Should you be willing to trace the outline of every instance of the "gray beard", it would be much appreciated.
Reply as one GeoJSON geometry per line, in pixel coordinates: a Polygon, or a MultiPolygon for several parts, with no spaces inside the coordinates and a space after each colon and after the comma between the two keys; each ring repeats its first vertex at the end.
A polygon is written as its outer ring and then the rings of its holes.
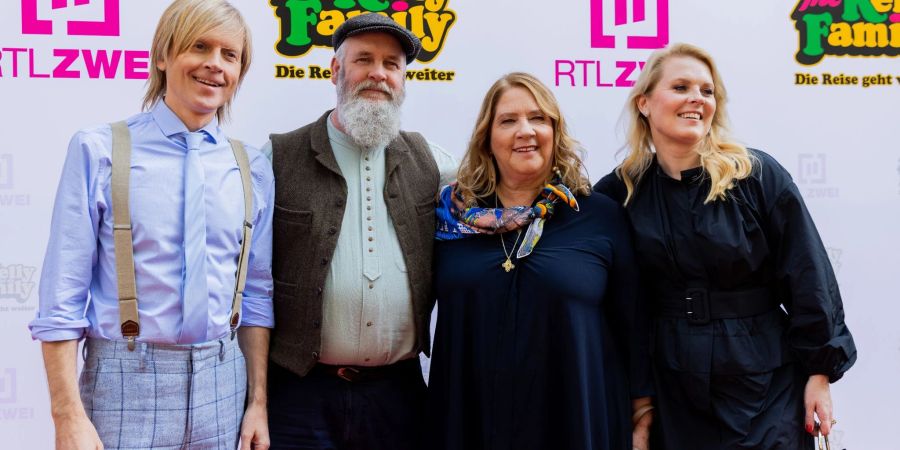
{"type": "Polygon", "coordinates": [[[369,80],[363,81],[350,92],[343,74],[339,74],[337,89],[340,122],[346,132],[357,145],[366,150],[385,147],[399,135],[401,116],[401,107],[406,93],[402,89],[398,92],[392,92],[385,83],[376,83],[369,80]],[[372,87],[379,87],[385,92],[390,94],[390,100],[372,100],[358,96],[360,91],[372,87]]]}

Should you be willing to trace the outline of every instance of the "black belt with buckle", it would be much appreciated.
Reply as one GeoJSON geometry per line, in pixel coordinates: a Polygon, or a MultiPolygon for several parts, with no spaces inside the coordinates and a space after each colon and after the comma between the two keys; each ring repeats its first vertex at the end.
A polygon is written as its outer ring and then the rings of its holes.
{"type": "Polygon", "coordinates": [[[381,366],[359,366],[349,365],[345,366],[339,365],[317,364],[312,368],[310,373],[316,373],[331,376],[335,376],[349,382],[358,382],[378,380],[399,376],[404,373],[410,373],[414,371],[421,371],[421,369],[418,358],[409,358],[389,365],[381,366]]]}
{"type": "Polygon", "coordinates": [[[753,289],[737,291],[710,291],[704,288],[689,288],[680,296],[665,295],[658,297],[656,304],[656,314],[661,317],[686,318],[691,324],[708,324],[710,320],[747,317],[758,315],[774,310],[780,304],[772,290],[766,287],[753,289]]]}

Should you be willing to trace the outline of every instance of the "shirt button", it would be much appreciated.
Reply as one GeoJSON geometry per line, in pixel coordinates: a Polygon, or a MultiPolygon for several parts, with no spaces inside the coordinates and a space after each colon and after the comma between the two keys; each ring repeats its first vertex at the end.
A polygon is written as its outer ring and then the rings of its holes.
{"type": "Polygon", "coordinates": [[[374,249],[373,248],[369,248],[368,250],[370,253],[374,252],[374,249]]]}
{"type": "Polygon", "coordinates": [[[368,177],[367,175],[366,179],[367,181],[371,181],[371,177],[368,177]]]}
{"type": "Polygon", "coordinates": [[[367,198],[367,201],[371,201],[372,199],[372,197],[370,196],[365,197],[367,198]]]}
{"type": "Polygon", "coordinates": [[[368,287],[370,288],[368,289],[372,289],[374,288],[374,284],[373,283],[369,283],[368,287]]]}
{"type": "Polygon", "coordinates": [[[371,170],[369,166],[366,166],[365,169],[366,171],[370,171],[371,170]]]}
{"type": "Polygon", "coordinates": [[[371,187],[367,187],[366,190],[368,192],[372,191],[371,190],[371,187]]]}
{"type": "Polygon", "coordinates": [[[365,161],[369,161],[369,157],[367,155],[365,158],[365,161]]]}
{"type": "Polygon", "coordinates": [[[315,320],[313,323],[313,327],[319,329],[321,325],[321,322],[319,320],[315,320]]]}
{"type": "Polygon", "coordinates": [[[344,203],[343,199],[338,199],[335,203],[336,206],[340,207],[344,205],[344,203]]]}
{"type": "Polygon", "coordinates": [[[321,297],[323,292],[323,288],[322,287],[318,287],[317,290],[317,295],[321,297]]]}
{"type": "Polygon", "coordinates": [[[369,215],[367,218],[368,221],[371,221],[372,219],[371,215],[370,217],[369,215]]]}
{"type": "Polygon", "coordinates": [[[319,353],[315,351],[314,350],[311,354],[311,355],[313,358],[313,359],[318,361],[319,359],[319,353]]]}
{"type": "Polygon", "coordinates": [[[370,321],[365,324],[369,327],[370,327],[374,324],[372,323],[374,322],[370,321]]]}
{"type": "Polygon", "coordinates": [[[321,264],[323,265],[323,266],[328,264],[328,259],[329,258],[326,257],[322,258],[321,264]]]}
{"type": "Polygon", "coordinates": [[[373,208],[371,206],[367,206],[367,210],[371,210],[373,208]]]}
{"type": "Polygon", "coordinates": [[[333,235],[337,233],[337,228],[332,226],[333,227],[330,227],[328,231],[329,233],[329,234],[333,235]]]}
{"type": "Polygon", "coordinates": [[[373,229],[373,227],[369,226],[368,229],[368,231],[372,231],[373,229]]]}
{"type": "Polygon", "coordinates": [[[368,240],[368,241],[372,242],[374,239],[373,237],[369,237],[368,240]]]}

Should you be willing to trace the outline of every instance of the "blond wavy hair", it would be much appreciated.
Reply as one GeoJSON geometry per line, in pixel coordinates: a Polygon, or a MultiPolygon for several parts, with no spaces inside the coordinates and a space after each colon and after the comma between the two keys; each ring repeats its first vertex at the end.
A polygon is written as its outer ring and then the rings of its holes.
{"type": "MultiPolygon", "coordinates": [[[[149,110],[161,100],[165,94],[167,85],[165,72],[157,68],[157,62],[166,61],[187,51],[202,35],[219,28],[226,28],[242,35],[242,47],[240,61],[241,67],[238,82],[239,87],[250,67],[252,51],[252,45],[250,31],[243,17],[237,9],[226,0],[174,0],[163,13],[157,26],[151,47],[151,70],[143,102],[143,110],[149,110]]],[[[217,110],[217,118],[222,121],[228,118],[233,97],[217,110]]]]}
{"type": "Polygon", "coordinates": [[[698,47],[684,43],[674,43],[667,47],[656,51],[651,55],[629,94],[624,113],[628,121],[626,146],[629,150],[628,155],[615,171],[624,182],[627,189],[626,204],[630,201],[635,189],[654,159],[649,119],[641,114],[639,107],[639,101],[642,97],[651,95],[662,75],[665,61],[672,57],[691,57],[707,65],[713,79],[716,108],[709,132],[696,147],[704,174],[710,179],[710,191],[703,203],[726,199],[728,190],[734,186],[735,181],[748,177],[751,173],[755,160],[746,147],[732,140],[728,133],[728,118],[726,110],[727,94],[723,81],[710,54],[698,47]]]}
{"type": "Polygon", "coordinates": [[[458,169],[458,189],[467,205],[474,206],[478,200],[491,196],[496,192],[499,176],[498,168],[492,156],[490,145],[492,124],[496,113],[496,106],[504,92],[515,87],[524,88],[532,94],[540,111],[552,120],[553,136],[552,166],[559,169],[563,183],[576,195],[589,195],[590,185],[581,156],[585,152],[580,144],[570,135],[556,99],[552,93],[544,84],[531,74],[519,72],[514,72],[503,76],[494,83],[484,97],[476,123],[465,154],[458,169]]]}

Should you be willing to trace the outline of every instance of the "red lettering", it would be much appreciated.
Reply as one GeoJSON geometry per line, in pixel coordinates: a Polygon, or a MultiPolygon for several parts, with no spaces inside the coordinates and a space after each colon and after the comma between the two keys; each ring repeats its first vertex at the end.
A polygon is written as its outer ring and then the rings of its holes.
{"type": "Polygon", "coordinates": [[[76,49],[53,49],[53,55],[57,57],[62,57],[63,59],[53,71],[53,78],[80,78],[80,72],[71,70],[68,70],[72,63],[78,59],[79,55],[79,51],[76,49]]]}

